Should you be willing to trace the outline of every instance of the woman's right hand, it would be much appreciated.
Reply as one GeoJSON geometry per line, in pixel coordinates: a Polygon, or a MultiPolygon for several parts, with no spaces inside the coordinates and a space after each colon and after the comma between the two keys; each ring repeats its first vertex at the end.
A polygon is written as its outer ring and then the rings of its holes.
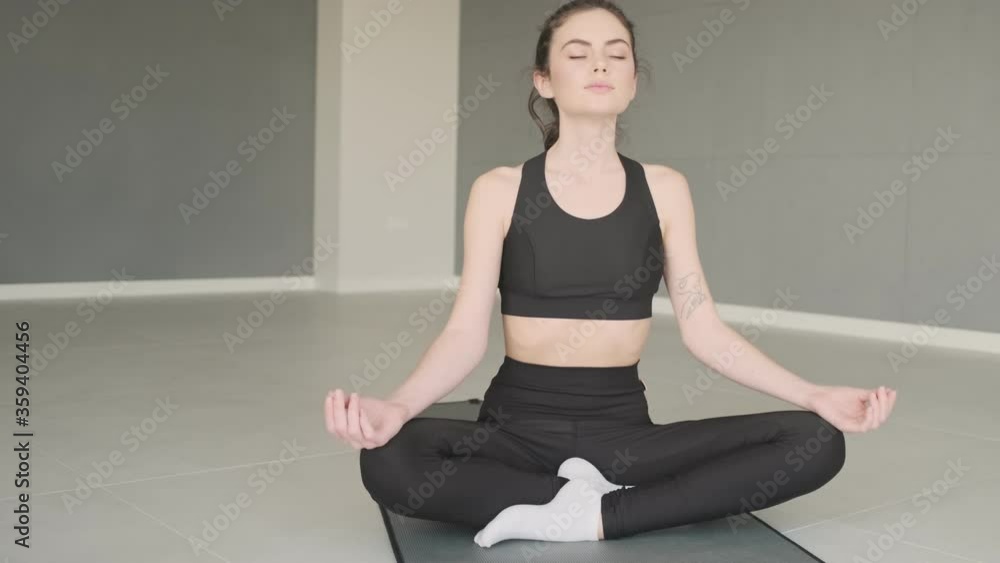
{"type": "Polygon", "coordinates": [[[395,402],[385,401],[370,397],[363,397],[355,392],[345,396],[344,391],[338,388],[329,393],[325,401],[325,417],[327,430],[356,449],[372,449],[380,447],[390,440],[397,433],[408,418],[407,410],[405,406],[395,402]]]}

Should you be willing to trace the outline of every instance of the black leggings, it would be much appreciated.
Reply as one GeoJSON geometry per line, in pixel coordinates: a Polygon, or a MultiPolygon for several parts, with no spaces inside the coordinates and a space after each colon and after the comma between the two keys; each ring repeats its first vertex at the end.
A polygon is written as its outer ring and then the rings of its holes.
{"type": "Polygon", "coordinates": [[[482,528],[511,504],[547,504],[567,479],[555,475],[560,464],[569,457],[580,457],[592,463],[613,483],[636,486],[605,494],[600,502],[605,539],[616,539],[647,531],[726,517],[734,528],[747,521],[744,513],[772,506],[818,489],[837,474],[845,462],[844,434],[811,411],[790,410],[653,424],[649,418],[644,385],[638,376],[638,364],[618,367],[561,367],[532,364],[506,357],[486,392],[477,422],[419,416],[409,420],[391,440],[379,448],[360,451],[361,479],[374,501],[397,514],[482,528]]]}

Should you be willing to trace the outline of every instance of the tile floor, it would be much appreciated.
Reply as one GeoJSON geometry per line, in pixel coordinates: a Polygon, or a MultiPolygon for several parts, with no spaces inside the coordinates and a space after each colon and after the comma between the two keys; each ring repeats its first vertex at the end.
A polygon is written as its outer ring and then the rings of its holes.
{"type": "MultiPolygon", "coordinates": [[[[0,369],[9,376],[0,395],[4,479],[0,479],[0,561],[12,563],[55,562],[393,562],[393,557],[378,511],[360,484],[357,452],[327,435],[322,420],[322,399],[330,387],[354,388],[350,379],[404,331],[413,339],[362,391],[382,398],[404,378],[446,321],[447,310],[435,315],[427,327],[411,322],[412,314],[436,301],[436,293],[341,296],[314,294],[290,294],[265,317],[249,318],[266,295],[159,299],[118,298],[91,317],[79,300],[39,303],[0,303],[0,369]],[[15,474],[15,406],[15,322],[28,321],[37,365],[30,383],[30,551],[14,546],[15,474]],[[242,318],[259,325],[249,332],[236,332],[242,318]],[[80,329],[61,335],[72,320],[80,329]],[[225,333],[243,337],[227,344],[225,333]]],[[[890,563],[1000,561],[1000,539],[989,511],[1000,499],[1000,425],[996,403],[1000,390],[1000,356],[923,349],[896,374],[887,363],[888,344],[768,330],[754,344],[797,374],[819,383],[864,386],[890,384],[901,391],[892,420],[872,434],[849,435],[847,463],[838,478],[814,493],[756,513],[763,519],[829,563],[871,561],[890,563]],[[896,539],[887,530],[902,530],[896,539]]],[[[682,392],[704,368],[681,347],[672,318],[658,318],[640,365],[654,423],[793,407],[722,378],[689,401],[682,392]]],[[[481,396],[504,354],[499,313],[496,307],[488,357],[445,401],[481,396]]]]}

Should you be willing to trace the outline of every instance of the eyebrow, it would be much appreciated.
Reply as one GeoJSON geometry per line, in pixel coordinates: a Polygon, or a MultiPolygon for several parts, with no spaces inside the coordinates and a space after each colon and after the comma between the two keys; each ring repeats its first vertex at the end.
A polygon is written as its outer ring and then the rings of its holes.
{"type": "MultiPolygon", "coordinates": [[[[589,47],[593,45],[591,43],[582,39],[571,39],[564,44],[561,50],[567,46],[574,43],[578,43],[589,47]]],[[[605,45],[610,45],[616,43],[623,43],[628,47],[628,43],[625,39],[617,38],[606,42],[605,45]]]]}

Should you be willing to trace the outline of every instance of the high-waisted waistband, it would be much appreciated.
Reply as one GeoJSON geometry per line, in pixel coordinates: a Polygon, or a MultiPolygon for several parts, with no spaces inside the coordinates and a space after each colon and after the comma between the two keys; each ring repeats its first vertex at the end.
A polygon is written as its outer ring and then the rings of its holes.
{"type": "Polygon", "coordinates": [[[485,395],[479,419],[488,415],[489,408],[502,408],[506,411],[519,414],[523,418],[574,420],[609,420],[633,422],[649,422],[648,407],[644,393],[646,388],[638,374],[638,362],[632,365],[607,367],[576,367],[556,366],[528,363],[505,356],[485,395]]]}

